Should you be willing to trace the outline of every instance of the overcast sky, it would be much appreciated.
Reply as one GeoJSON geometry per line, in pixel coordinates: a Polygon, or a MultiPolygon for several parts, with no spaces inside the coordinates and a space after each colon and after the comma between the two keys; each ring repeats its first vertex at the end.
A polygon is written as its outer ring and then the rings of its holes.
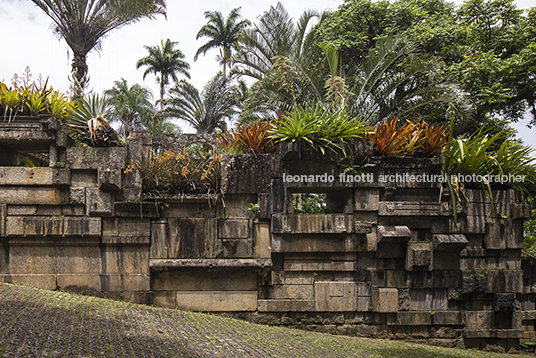
{"type": "MultiPolygon", "coordinates": [[[[180,42],[178,48],[186,55],[185,59],[191,66],[191,83],[200,89],[220,69],[216,60],[219,51],[215,50],[209,51],[205,56],[201,55],[197,62],[193,62],[193,57],[198,48],[207,41],[207,37],[196,41],[195,37],[200,28],[206,23],[204,12],[208,10],[222,11],[225,17],[235,7],[242,7],[241,16],[252,21],[269,8],[276,5],[277,1],[254,0],[246,1],[230,0],[224,1],[208,0],[187,2],[175,0],[167,0],[167,20],[162,16],[158,16],[156,20],[145,19],[139,22],[113,31],[102,42],[101,52],[93,51],[88,55],[87,61],[89,69],[90,86],[97,94],[112,87],[114,81],[125,78],[130,85],[138,83],[150,88],[155,97],[159,95],[158,86],[153,75],[148,75],[143,82],[143,69],[136,70],[136,61],[147,55],[144,45],[157,46],[162,38],[180,42]]],[[[36,78],[39,74],[49,78],[49,84],[61,91],[65,92],[69,86],[68,76],[71,69],[72,54],[64,41],[60,40],[52,34],[51,20],[29,0],[0,0],[0,25],[3,31],[0,37],[0,46],[2,54],[0,58],[0,82],[9,83],[14,73],[21,74],[28,65],[36,78]]],[[[297,19],[305,9],[336,9],[344,0],[293,0],[295,1],[282,1],[289,13],[297,19]]],[[[518,123],[519,134],[527,143],[536,147],[536,129],[527,129],[523,123],[518,123]]],[[[527,8],[532,5],[533,0],[517,0],[518,8],[527,8]]]]}

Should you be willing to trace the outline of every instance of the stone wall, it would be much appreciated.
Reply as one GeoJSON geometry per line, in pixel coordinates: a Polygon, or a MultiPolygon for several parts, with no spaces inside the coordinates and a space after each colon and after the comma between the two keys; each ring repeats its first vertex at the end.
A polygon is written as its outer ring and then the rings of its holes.
{"type": "MultiPolygon", "coordinates": [[[[124,171],[130,161],[156,145],[182,147],[193,140],[211,144],[214,139],[193,137],[183,143],[175,138],[134,132],[125,148],[72,148],[60,128],[42,119],[0,126],[0,217],[0,281],[46,288],[111,294],[135,302],[232,315],[261,323],[295,326],[329,332],[374,337],[423,339],[435,344],[454,345],[463,342],[466,346],[482,348],[493,344],[508,349],[534,337],[536,260],[526,255],[522,260],[523,220],[531,214],[520,193],[509,190],[494,191],[494,205],[481,190],[467,190],[469,204],[452,209],[451,198],[437,183],[340,182],[341,161],[333,154],[319,155],[290,143],[274,155],[224,155],[221,183],[223,198],[211,194],[173,197],[144,197],[139,176],[124,171]],[[327,214],[295,214],[292,200],[304,193],[326,194],[327,214]],[[18,155],[32,151],[49,155],[49,167],[13,167],[18,155]],[[333,183],[288,182],[287,175],[326,175],[338,178],[333,183]],[[249,209],[257,203],[260,213],[249,209]]],[[[366,172],[378,178],[381,174],[439,174],[442,159],[370,158],[370,146],[361,143],[356,148],[357,157],[369,157],[366,172]]]]}

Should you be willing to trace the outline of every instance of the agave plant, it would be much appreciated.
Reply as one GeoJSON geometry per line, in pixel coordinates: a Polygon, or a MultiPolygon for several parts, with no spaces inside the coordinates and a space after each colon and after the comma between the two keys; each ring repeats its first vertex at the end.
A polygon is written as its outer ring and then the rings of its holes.
{"type": "Polygon", "coordinates": [[[109,124],[105,118],[110,113],[110,109],[107,108],[106,101],[97,95],[92,95],[87,98],[82,98],[76,101],[74,105],[67,112],[66,120],[67,122],[67,127],[76,133],[78,138],[85,135],[89,135],[90,142],[92,146],[123,146],[124,144],[119,138],[116,132],[109,124]]]}

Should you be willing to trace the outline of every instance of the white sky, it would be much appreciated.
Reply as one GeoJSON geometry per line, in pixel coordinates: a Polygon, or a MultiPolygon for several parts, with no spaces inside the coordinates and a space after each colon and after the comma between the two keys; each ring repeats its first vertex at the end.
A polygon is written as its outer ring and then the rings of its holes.
{"type": "MultiPolygon", "coordinates": [[[[150,88],[156,98],[159,92],[154,75],[148,75],[145,81],[142,80],[144,69],[136,70],[135,63],[149,53],[142,47],[159,45],[161,39],[169,38],[179,42],[178,48],[186,55],[185,59],[190,65],[191,83],[199,89],[220,69],[216,60],[219,50],[210,50],[205,56],[201,55],[197,62],[193,62],[193,57],[198,48],[207,41],[207,37],[195,40],[196,34],[206,22],[203,13],[208,10],[222,11],[226,17],[231,9],[241,6],[243,17],[253,21],[271,6],[276,5],[277,1],[266,1],[210,0],[187,2],[176,0],[167,0],[167,22],[162,15],[155,20],[145,19],[139,22],[113,31],[102,42],[101,52],[91,51],[87,58],[90,80],[90,87],[99,94],[113,86],[113,82],[123,77],[130,85],[138,83],[150,88]]],[[[0,37],[0,82],[9,83],[14,73],[21,75],[25,68],[29,66],[35,78],[40,74],[49,78],[49,84],[64,93],[70,86],[67,77],[70,73],[72,55],[66,43],[53,35],[51,28],[52,21],[29,0],[0,0],[0,25],[2,29],[0,37]]],[[[288,0],[282,2],[289,12],[296,20],[305,9],[336,9],[344,0],[288,0]]],[[[527,129],[522,122],[514,125],[525,142],[536,147],[536,129],[527,129]]],[[[527,8],[534,5],[533,0],[517,0],[518,8],[527,8]]]]}

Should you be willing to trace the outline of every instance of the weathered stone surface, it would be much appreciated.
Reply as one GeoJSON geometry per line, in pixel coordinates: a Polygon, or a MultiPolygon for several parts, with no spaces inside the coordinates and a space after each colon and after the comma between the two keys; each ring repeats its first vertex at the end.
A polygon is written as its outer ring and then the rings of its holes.
{"type": "Polygon", "coordinates": [[[223,258],[254,258],[254,244],[253,240],[249,239],[221,239],[221,247],[223,247],[223,258]]]}
{"type": "Polygon", "coordinates": [[[0,202],[5,204],[26,205],[63,205],[68,204],[69,198],[69,191],[55,187],[43,186],[26,187],[20,186],[4,186],[0,192],[0,202]]]}
{"type": "Polygon", "coordinates": [[[505,229],[505,233],[506,247],[509,249],[524,249],[524,240],[523,242],[524,234],[524,229],[523,220],[515,220],[507,222],[505,229]]]}
{"type": "Polygon", "coordinates": [[[347,261],[333,262],[306,262],[292,261],[286,260],[284,265],[285,271],[349,271],[355,271],[357,267],[356,262],[347,261]]]}
{"type": "Polygon", "coordinates": [[[379,210],[378,214],[381,216],[429,216],[433,217],[438,216],[450,216],[452,213],[448,206],[441,205],[437,203],[409,202],[397,202],[383,201],[379,203],[379,210]]]}
{"type": "Polygon", "coordinates": [[[448,310],[447,289],[412,289],[410,292],[410,301],[409,310],[448,310]]]}
{"type": "Polygon", "coordinates": [[[194,271],[175,271],[153,272],[151,280],[151,289],[158,291],[253,291],[257,289],[257,273],[249,271],[204,271],[196,270],[194,271]]]}
{"type": "Polygon", "coordinates": [[[167,247],[167,258],[214,258],[217,247],[217,223],[215,218],[210,219],[196,218],[169,218],[167,220],[169,227],[169,234],[165,236],[166,243],[162,246],[167,247]]]}
{"type": "Polygon", "coordinates": [[[436,311],[433,315],[433,325],[447,326],[450,325],[463,325],[463,313],[460,311],[436,311]]]}
{"type": "Polygon", "coordinates": [[[82,187],[70,187],[69,203],[75,205],[85,205],[86,203],[86,188],[82,187]]]}
{"type": "Polygon", "coordinates": [[[150,291],[150,275],[142,274],[101,274],[101,286],[104,291],[116,292],[131,291],[150,291]]]}
{"type": "Polygon", "coordinates": [[[355,189],[354,195],[355,211],[375,211],[379,210],[379,189],[369,188],[371,189],[355,189]]]}
{"type": "Polygon", "coordinates": [[[211,269],[220,268],[224,269],[247,268],[268,268],[273,266],[272,260],[266,259],[151,259],[149,263],[149,268],[160,269],[183,268],[206,268],[211,269]]]}
{"type": "Polygon", "coordinates": [[[56,248],[52,246],[20,246],[10,245],[9,252],[9,269],[11,274],[40,274],[38,275],[47,274],[56,275],[56,248]]]}
{"type": "Polygon", "coordinates": [[[149,237],[151,233],[151,224],[150,219],[146,218],[139,218],[135,219],[131,218],[103,218],[102,221],[102,235],[108,237],[149,237]]]}
{"type": "Polygon", "coordinates": [[[98,169],[98,187],[102,190],[120,190],[122,187],[122,170],[119,168],[102,167],[98,169]]]}
{"type": "Polygon", "coordinates": [[[104,250],[104,254],[102,259],[104,262],[103,273],[110,274],[149,274],[149,255],[148,250],[141,249],[136,246],[118,245],[109,246],[107,245],[104,250]]]}
{"type": "Polygon", "coordinates": [[[400,258],[404,258],[406,255],[406,245],[402,243],[384,242],[379,242],[377,246],[376,254],[376,258],[387,259],[400,258]]]}
{"type": "Polygon", "coordinates": [[[430,312],[403,311],[404,312],[398,312],[396,316],[397,316],[396,324],[403,326],[411,326],[432,325],[432,316],[430,312]]]}
{"type": "Polygon", "coordinates": [[[107,192],[94,188],[86,188],[86,211],[87,215],[92,216],[114,216],[114,205],[115,197],[113,192],[107,192]]]}
{"type": "Polygon", "coordinates": [[[372,293],[373,312],[392,313],[398,312],[398,290],[395,288],[373,288],[372,293]]]}
{"type": "Polygon", "coordinates": [[[493,310],[496,312],[512,312],[520,308],[520,303],[516,299],[516,295],[512,293],[506,294],[495,294],[493,304],[493,310]]]}
{"type": "Polygon", "coordinates": [[[160,218],[160,211],[158,202],[154,201],[136,202],[120,202],[116,201],[114,205],[114,213],[116,217],[144,218],[160,218]]]}
{"type": "Polygon", "coordinates": [[[342,214],[310,214],[306,215],[300,214],[274,214],[272,218],[272,232],[275,234],[287,234],[328,233],[352,233],[353,216],[342,214]]]}
{"type": "Polygon", "coordinates": [[[224,220],[218,220],[218,238],[223,239],[245,239],[250,237],[249,228],[249,220],[233,219],[228,219],[224,220]]]}
{"type": "Polygon", "coordinates": [[[506,249],[505,226],[499,223],[495,222],[486,223],[484,242],[484,247],[487,249],[498,250],[502,250],[506,249]]]}
{"type": "Polygon", "coordinates": [[[177,309],[210,312],[244,311],[255,311],[257,308],[257,291],[221,291],[191,292],[181,291],[176,293],[176,305],[177,309]]]}
{"type": "Polygon", "coordinates": [[[494,316],[494,311],[465,311],[465,330],[484,330],[493,328],[495,323],[494,316]]]}
{"type": "Polygon", "coordinates": [[[258,299],[258,311],[261,312],[309,312],[315,310],[315,301],[308,299],[304,300],[296,299],[268,299],[270,300],[258,299]]]}
{"type": "Polygon", "coordinates": [[[5,237],[6,235],[6,223],[7,209],[7,205],[5,204],[0,204],[0,237],[5,237]]]}
{"type": "Polygon", "coordinates": [[[357,296],[363,296],[368,297],[372,296],[372,286],[370,283],[358,282],[356,283],[357,287],[357,296]]]}
{"type": "Polygon", "coordinates": [[[223,160],[221,164],[222,178],[222,191],[226,194],[256,194],[270,191],[271,173],[271,163],[273,156],[272,154],[258,154],[255,156],[240,154],[234,155],[223,155],[223,160]]]}
{"type": "Polygon", "coordinates": [[[54,176],[55,168],[41,167],[0,167],[0,185],[23,186],[46,185],[48,186],[56,184],[54,180],[54,176]]]}
{"type": "Polygon", "coordinates": [[[466,248],[469,243],[465,235],[461,234],[433,234],[434,251],[439,252],[459,252],[466,248]]]}
{"type": "Polygon", "coordinates": [[[527,204],[523,204],[513,203],[511,205],[511,214],[510,216],[512,220],[521,219],[529,219],[531,216],[531,206],[527,204]]]}
{"type": "Polygon", "coordinates": [[[101,218],[73,217],[56,217],[34,216],[9,216],[6,221],[6,235],[11,236],[99,236],[101,233],[101,218]]]}
{"type": "Polygon", "coordinates": [[[504,293],[523,293],[523,270],[487,270],[487,292],[504,293]]]}
{"type": "Polygon", "coordinates": [[[315,303],[316,311],[332,312],[351,311],[355,311],[357,308],[357,284],[354,282],[315,282],[315,303]]]}
{"type": "Polygon", "coordinates": [[[88,290],[101,291],[101,277],[97,274],[59,274],[56,276],[57,288],[64,291],[86,291],[88,290]]]}
{"type": "Polygon", "coordinates": [[[270,297],[276,299],[312,299],[315,297],[313,285],[275,285],[270,287],[270,297]]]}
{"type": "Polygon", "coordinates": [[[176,308],[176,292],[170,291],[154,291],[153,290],[151,299],[152,303],[156,305],[157,306],[169,308],[176,308]]]}
{"type": "Polygon", "coordinates": [[[406,258],[405,265],[407,271],[432,271],[433,267],[433,257],[432,252],[433,248],[433,244],[428,242],[424,243],[411,242],[407,244],[406,258]]]}
{"type": "Polygon", "coordinates": [[[404,243],[408,242],[411,238],[411,233],[410,229],[406,226],[390,226],[378,225],[378,238],[380,242],[385,242],[404,243]]]}
{"type": "Polygon", "coordinates": [[[253,228],[253,237],[255,241],[255,258],[262,259],[267,259],[271,258],[271,254],[272,250],[271,245],[270,224],[266,222],[255,222],[253,228]]]}
{"type": "Polygon", "coordinates": [[[307,234],[283,235],[274,234],[272,237],[272,244],[271,242],[272,251],[277,253],[324,252],[348,252],[357,251],[357,239],[355,235],[347,234],[335,235],[315,234],[305,235],[307,234]]]}
{"type": "Polygon", "coordinates": [[[17,285],[29,286],[44,289],[51,290],[55,290],[58,288],[56,280],[56,275],[52,274],[34,274],[10,274],[10,283],[17,285]]]}
{"type": "Polygon", "coordinates": [[[57,245],[55,253],[56,269],[56,273],[61,274],[75,275],[78,274],[89,274],[98,275],[101,271],[101,262],[100,251],[97,240],[83,245],[57,245]]]}
{"type": "Polygon", "coordinates": [[[357,300],[357,311],[360,312],[367,312],[372,311],[373,307],[372,300],[372,296],[365,296],[359,297],[358,295],[357,300]]]}
{"type": "Polygon", "coordinates": [[[117,168],[121,169],[126,167],[126,147],[106,147],[102,148],[96,147],[68,147],[66,150],[66,160],[70,169],[97,169],[102,166],[105,162],[108,168],[117,168]]]}

